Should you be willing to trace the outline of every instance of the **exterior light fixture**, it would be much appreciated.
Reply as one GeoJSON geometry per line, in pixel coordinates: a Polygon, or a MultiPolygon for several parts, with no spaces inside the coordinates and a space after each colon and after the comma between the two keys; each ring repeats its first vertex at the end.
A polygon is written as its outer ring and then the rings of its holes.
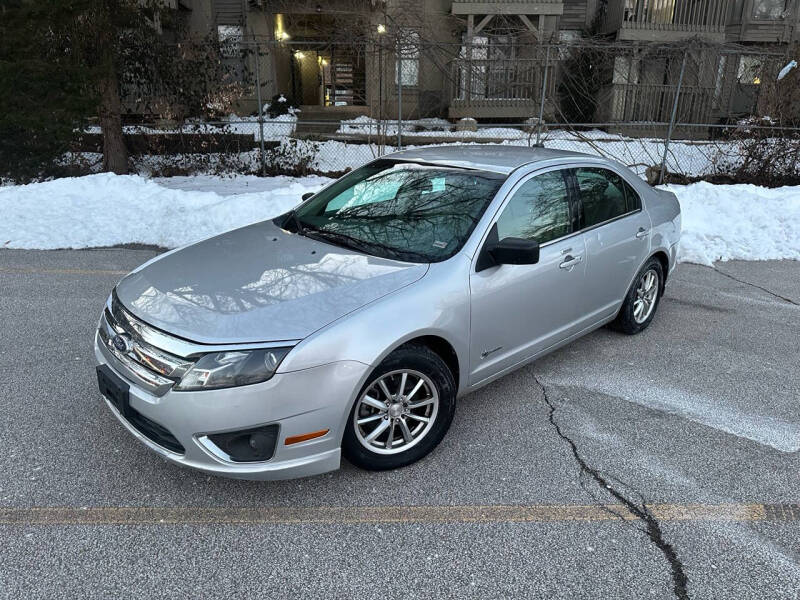
{"type": "Polygon", "coordinates": [[[378,24],[377,27],[377,32],[380,34],[382,34],[386,32],[386,26],[383,24],[378,24]]]}

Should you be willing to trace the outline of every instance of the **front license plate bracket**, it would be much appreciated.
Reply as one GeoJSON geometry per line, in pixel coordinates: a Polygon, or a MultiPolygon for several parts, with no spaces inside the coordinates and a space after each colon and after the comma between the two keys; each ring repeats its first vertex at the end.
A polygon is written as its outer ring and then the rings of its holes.
{"type": "Polygon", "coordinates": [[[100,365],[96,367],[99,389],[103,396],[124,416],[128,417],[129,407],[129,385],[119,377],[106,365],[100,365]]]}

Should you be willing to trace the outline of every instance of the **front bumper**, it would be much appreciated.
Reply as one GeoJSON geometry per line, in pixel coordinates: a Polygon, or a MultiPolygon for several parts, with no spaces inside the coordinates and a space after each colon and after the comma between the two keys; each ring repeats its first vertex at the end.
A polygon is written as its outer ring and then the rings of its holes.
{"type": "Polygon", "coordinates": [[[160,396],[154,395],[124,375],[118,360],[101,344],[95,336],[95,357],[98,365],[106,365],[130,386],[129,399],[131,408],[167,430],[185,448],[183,453],[175,452],[157,443],[123,416],[109,401],[105,401],[111,411],[136,438],[149,448],[171,462],[208,472],[234,478],[271,480],[310,476],[334,470],[340,466],[340,445],[347,418],[356,394],[367,374],[367,365],[354,361],[339,361],[304,370],[277,374],[265,383],[232,388],[194,392],[168,391],[160,396]],[[205,435],[246,429],[267,424],[279,424],[279,431],[274,454],[268,461],[243,463],[225,460],[209,444],[205,435]],[[324,436],[307,441],[286,446],[285,438],[324,429],[330,430],[324,436]]]}

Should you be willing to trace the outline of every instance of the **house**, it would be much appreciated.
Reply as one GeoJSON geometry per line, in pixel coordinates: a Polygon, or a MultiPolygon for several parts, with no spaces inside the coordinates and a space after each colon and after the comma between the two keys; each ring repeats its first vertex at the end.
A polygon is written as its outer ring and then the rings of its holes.
{"type": "Polygon", "coordinates": [[[797,0],[780,1],[770,0],[610,0],[600,20],[600,31],[630,45],[630,52],[616,59],[602,119],[612,121],[669,121],[676,86],[683,70],[680,102],[678,106],[678,120],[685,123],[706,123],[719,121],[750,111],[764,60],[757,55],[771,47],[800,39],[798,27],[797,0]],[[659,44],[679,42],[692,39],[696,49],[686,53],[679,46],[658,48],[659,44]],[[742,43],[741,51],[733,52],[719,47],[724,42],[742,43]],[[742,78],[749,73],[754,73],[747,82],[742,78]],[[747,43],[759,42],[748,50],[747,43]]]}
{"type": "MultiPolygon", "coordinates": [[[[758,96],[759,72],[767,67],[760,54],[767,50],[784,54],[788,44],[800,40],[800,0],[325,0],[175,0],[191,32],[217,32],[224,60],[229,62],[242,79],[259,86],[263,102],[280,92],[302,107],[307,118],[334,119],[360,115],[395,118],[398,112],[405,118],[440,117],[516,122],[536,116],[541,108],[550,120],[563,118],[558,94],[563,92],[564,66],[571,56],[563,48],[593,41],[614,46],[595,91],[595,122],[669,121],[677,81],[682,82],[678,112],[681,122],[706,123],[724,120],[751,110],[758,96]],[[740,45],[735,49],[720,45],[726,41],[740,45]],[[539,106],[543,89],[547,100],[544,107],[539,106]],[[693,50],[682,51],[689,39],[693,50]]],[[[244,100],[242,110],[256,110],[256,92],[244,100]]]]}

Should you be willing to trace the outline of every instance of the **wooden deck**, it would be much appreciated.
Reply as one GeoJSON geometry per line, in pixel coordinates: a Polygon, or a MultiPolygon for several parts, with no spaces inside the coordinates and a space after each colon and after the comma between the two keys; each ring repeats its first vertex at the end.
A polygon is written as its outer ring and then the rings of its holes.
{"type": "Polygon", "coordinates": [[[607,11],[601,23],[601,31],[608,34],[615,33],[619,41],[651,41],[668,42],[695,37],[699,37],[718,42],[724,42],[726,12],[730,2],[726,0],[610,0],[607,11]]]}

